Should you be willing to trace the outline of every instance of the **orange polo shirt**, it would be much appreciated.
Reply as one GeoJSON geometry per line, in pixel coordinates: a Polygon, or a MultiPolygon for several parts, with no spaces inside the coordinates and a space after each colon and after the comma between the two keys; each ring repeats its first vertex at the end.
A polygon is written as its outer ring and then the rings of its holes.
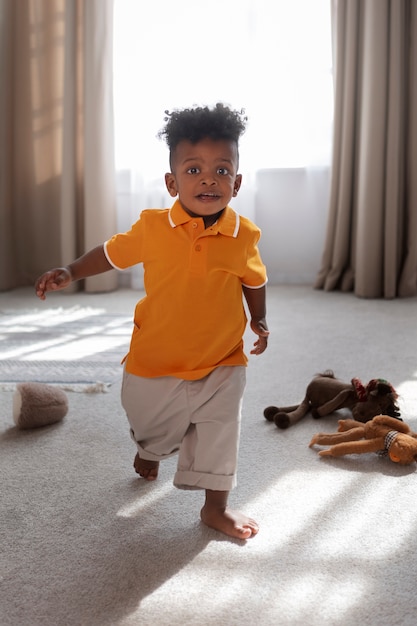
{"type": "Polygon", "coordinates": [[[247,359],[243,350],[243,335],[247,321],[243,303],[242,285],[252,288],[262,287],[267,280],[265,267],[261,260],[257,245],[260,235],[260,229],[246,218],[239,215],[228,206],[214,225],[205,229],[203,219],[188,216],[177,199],[171,209],[147,209],[142,212],[139,219],[128,232],[115,235],[104,244],[105,253],[110,263],[117,269],[123,269],[143,262],[145,297],[136,304],[134,319],[135,323],[125,369],[130,373],[144,377],[173,376],[188,380],[201,379],[219,365],[246,365],[247,359]]]}

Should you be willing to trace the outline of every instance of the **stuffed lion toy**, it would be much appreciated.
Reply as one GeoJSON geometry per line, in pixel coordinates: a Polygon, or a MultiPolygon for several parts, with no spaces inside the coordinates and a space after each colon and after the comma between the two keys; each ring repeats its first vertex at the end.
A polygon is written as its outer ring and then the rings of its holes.
{"type": "Polygon", "coordinates": [[[331,370],[327,370],[323,373],[317,374],[307,387],[304,399],[300,404],[283,407],[269,406],[264,411],[264,417],[269,421],[273,421],[278,428],[285,429],[301,420],[309,411],[315,419],[323,417],[343,408],[349,409],[352,413],[353,418],[358,421],[364,423],[370,420],[376,415],[383,414],[400,419],[400,411],[396,403],[398,396],[393,386],[384,379],[371,379],[365,387],[358,378],[353,378],[349,384],[336,378],[331,370]]]}
{"type": "Polygon", "coordinates": [[[364,424],[351,419],[339,420],[338,432],[329,434],[321,433],[314,435],[309,445],[311,448],[315,445],[329,445],[329,448],[319,451],[320,456],[338,457],[350,454],[360,454],[370,452],[377,452],[381,454],[387,454],[390,460],[401,465],[409,465],[417,461],[417,434],[410,429],[408,425],[401,421],[386,415],[379,415],[364,424]]]}

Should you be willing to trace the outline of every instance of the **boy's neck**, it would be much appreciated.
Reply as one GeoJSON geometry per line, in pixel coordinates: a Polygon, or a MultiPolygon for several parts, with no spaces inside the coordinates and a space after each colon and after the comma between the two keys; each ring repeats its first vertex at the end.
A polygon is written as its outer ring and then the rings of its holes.
{"type": "Polygon", "coordinates": [[[215,214],[206,216],[203,216],[203,220],[204,222],[205,228],[207,228],[213,225],[219,219],[222,214],[224,210],[223,208],[222,210],[215,214]]]}

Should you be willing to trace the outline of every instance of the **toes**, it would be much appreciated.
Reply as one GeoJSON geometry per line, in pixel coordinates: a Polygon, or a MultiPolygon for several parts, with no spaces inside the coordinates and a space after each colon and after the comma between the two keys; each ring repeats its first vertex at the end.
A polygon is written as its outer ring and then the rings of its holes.
{"type": "Polygon", "coordinates": [[[140,458],[138,452],[135,457],[133,465],[136,472],[138,474],[145,479],[149,481],[152,481],[156,479],[158,475],[159,463],[154,461],[150,461],[140,458]]]}
{"type": "Polygon", "coordinates": [[[250,518],[242,524],[236,526],[236,529],[239,533],[241,537],[246,539],[254,535],[256,535],[259,531],[259,527],[256,521],[250,518]]]}
{"type": "Polygon", "coordinates": [[[257,534],[259,530],[259,529],[256,525],[254,526],[248,526],[244,525],[246,526],[236,528],[241,539],[247,539],[257,534]]]}
{"type": "Polygon", "coordinates": [[[239,533],[239,538],[246,539],[250,538],[252,535],[253,534],[250,528],[240,528],[238,529],[237,529],[239,533]]]}
{"type": "Polygon", "coordinates": [[[250,531],[251,535],[256,535],[259,531],[259,527],[255,520],[250,519],[246,525],[245,523],[244,529],[250,531]]]}
{"type": "Polygon", "coordinates": [[[145,469],[140,472],[139,472],[141,476],[147,480],[152,481],[156,479],[157,477],[157,468],[152,468],[154,469],[145,469]]]}

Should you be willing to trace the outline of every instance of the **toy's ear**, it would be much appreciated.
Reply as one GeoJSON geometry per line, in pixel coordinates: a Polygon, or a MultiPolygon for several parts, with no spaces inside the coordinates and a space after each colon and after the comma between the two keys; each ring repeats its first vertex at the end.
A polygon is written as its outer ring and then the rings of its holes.
{"type": "Polygon", "coordinates": [[[389,452],[389,454],[390,460],[396,463],[411,463],[413,459],[417,462],[417,455],[416,453],[410,461],[406,461],[393,453],[389,452]]]}
{"type": "Polygon", "coordinates": [[[376,396],[381,395],[385,395],[390,393],[396,398],[398,397],[397,393],[392,385],[387,381],[383,379],[372,379],[366,387],[366,394],[376,396]]]}
{"type": "Polygon", "coordinates": [[[401,459],[397,456],[390,452],[389,453],[390,460],[397,463],[401,461],[401,459]]]}
{"type": "Polygon", "coordinates": [[[393,441],[389,450],[388,455],[391,461],[404,465],[410,464],[417,461],[417,446],[415,440],[406,434],[399,433],[393,441]]]}

